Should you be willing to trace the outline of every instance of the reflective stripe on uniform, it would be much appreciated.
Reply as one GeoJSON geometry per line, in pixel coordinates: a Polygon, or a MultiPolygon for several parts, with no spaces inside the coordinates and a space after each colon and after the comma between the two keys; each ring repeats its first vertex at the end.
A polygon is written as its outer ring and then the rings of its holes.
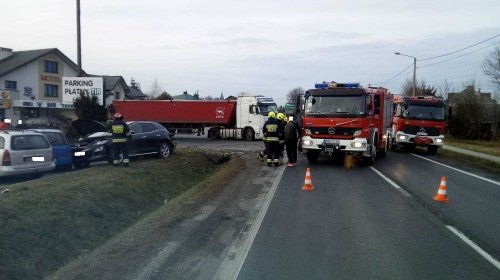
{"type": "Polygon", "coordinates": [[[112,125],[112,133],[123,133],[124,131],[124,126],[122,125],[112,125]]]}
{"type": "Polygon", "coordinates": [[[267,137],[266,140],[268,142],[275,142],[279,141],[279,138],[277,137],[267,137]]]}
{"type": "Polygon", "coordinates": [[[266,125],[266,128],[268,132],[276,132],[278,128],[278,125],[276,124],[270,124],[266,125]]]}
{"type": "Polygon", "coordinates": [[[117,139],[112,139],[112,142],[115,143],[122,143],[127,141],[127,139],[125,138],[115,138],[117,139]]]}

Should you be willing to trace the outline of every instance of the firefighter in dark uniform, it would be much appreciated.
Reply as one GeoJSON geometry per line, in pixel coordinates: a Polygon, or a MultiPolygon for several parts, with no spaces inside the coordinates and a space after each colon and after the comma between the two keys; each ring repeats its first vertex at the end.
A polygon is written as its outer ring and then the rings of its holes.
{"type": "Polygon", "coordinates": [[[279,166],[279,145],[280,137],[283,132],[283,127],[276,119],[276,114],[273,112],[269,112],[268,119],[265,123],[263,127],[263,133],[267,143],[267,158],[266,162],[268,166],[272,166],[274,164],[275,167],[279,166]]]}
{"type": "Polygon", "coordinates": [[[127,144],[130,133],[129,127],[128,127],[127,123],[123,121],[123,117],[120,113],[116,113],[113,115],[114,119],[111,125],[112,137],[113,164],[114,166],[118,166],[120,162],[120,151],[123,156],[123,165],[129,166],[129,156],[127,144]]]}

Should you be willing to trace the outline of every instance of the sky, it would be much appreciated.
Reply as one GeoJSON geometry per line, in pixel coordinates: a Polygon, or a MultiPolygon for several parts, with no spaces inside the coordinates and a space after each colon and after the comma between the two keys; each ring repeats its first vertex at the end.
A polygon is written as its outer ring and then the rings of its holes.
{"type": "MultiPolygon", "coordinates": [[[[181,1],[161,0],[81,0],[82,68],[89,74],[122,75],[128,83],[133,77],[147,94],[156,80],[165,91],[173,95],[198,92],[200,96],[236,95],[241,92],[271,96],[280,104],[285,104],[288,90],[301,86],[305,91],[321,81],[359,82],[364,86],[384,86],[395,94],[400,93],[405,80],[413,77],[413,58],[394,55],[398,52],[417,58],[417,78],[441,90],[446,80],[454,91],[459,91],[472,80],[482,92],[494,92],[500,101],[500,93],[482,72],[481,65],[486,55],[500,44],[500,36],[471,48],[442,58],[429,60],[425,59],[456,51],[500,34],[500,3],[496,0],[399,0],[343,0],[238,0],[185,0],[181,1]],[[399,77],[389,80],[408,67],[399,77]]],[[[3,24],[0,30],[0,47],[10,48],[16,51],[56,47],[77,63],[76,0],[0,0],[3,24]]]]}

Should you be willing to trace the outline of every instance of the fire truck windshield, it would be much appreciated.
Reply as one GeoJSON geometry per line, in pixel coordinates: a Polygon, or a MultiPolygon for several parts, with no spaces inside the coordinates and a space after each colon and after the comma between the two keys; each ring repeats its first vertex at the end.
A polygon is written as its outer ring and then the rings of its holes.
{"type": "Polygon", "coordinates": [[[310,95],[306,100],[305,107],[305,115],[334,115],[337,117],[353,117],[353,115],[359,116],[365,114],[365,99],[363,95],[328,95],[314,96],[310,95]]]}
{"type": "Polygon", "coordinates": [[[403,116],[406,118],[413,119],[436,120],[444,120],[444,107],[442,106],[432,106],[412,105],[408,105],[403,112],[403,116]]]}
{"type": "Polygon", "coordinates": [[[261,115],[267,116],[270,111],[277,112],[278,110],[276,103],[258,103],[258,105],[259,111],[261,115]]]}

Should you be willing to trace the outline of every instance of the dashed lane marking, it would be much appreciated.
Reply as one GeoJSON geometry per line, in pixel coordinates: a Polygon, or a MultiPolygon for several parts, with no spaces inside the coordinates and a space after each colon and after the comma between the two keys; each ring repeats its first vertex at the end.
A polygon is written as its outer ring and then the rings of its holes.
{"type": "Polygon", "coordinates": [[[390,179],[384,175],[376,169],[374,167],[370,166],[370,167],[375,173],[381,177],[405,196],[407,197],[411,197],[412,195],[398,185],[390,179]]]}
{"type": "Polygon", "coordinates": [[[495,181],[478,175],[462,170],[459,169],[442,163],[426,158],[422,156],[411,153],[411,155],[434,163],[451,169],[462,173],[468,175],[485,181],[496,185],[500,186],[500,182],[495,181]]]}

